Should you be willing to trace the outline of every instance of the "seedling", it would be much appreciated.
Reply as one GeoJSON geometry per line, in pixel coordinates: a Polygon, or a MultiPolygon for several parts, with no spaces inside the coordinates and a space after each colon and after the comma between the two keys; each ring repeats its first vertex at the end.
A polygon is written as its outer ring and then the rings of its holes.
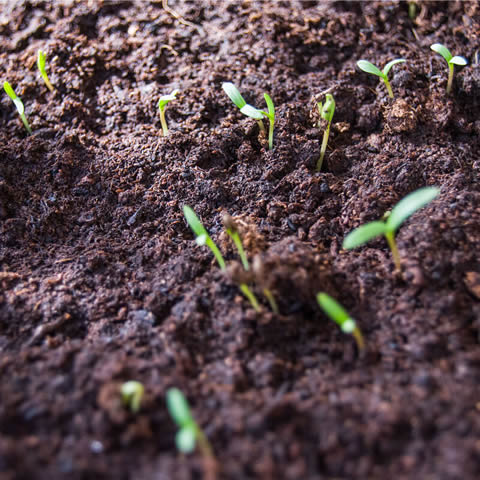
{"type": "Polygon", "coordinates": [[[324,132],[322,144],[320,157],[315,168],[318,173],[322,167],[324,157],[326,152],[330,130],[331,125],[335,109],[335,102],[333,96],[327,93],[325,103],[319,102],[317,104],[321,118],[327,121],[327,125],[324,132]]]}
{"type": "Polygon", "coordinates": [[[170,93],[172,94],[161,96],[158,103],[158,107],[160,112],[160,118],[162,127],[163,135],[166,136],[168,135],[168,128],[165,117],[165,111],[167,104],[171,101],[176,99],[176,95],[178,94],[178,90],[174,90],[170,93]]]}
{"type": "Polygon", "coordinates": [[[188,224],[196,236],[195,242],[200,246],[204,245],[208,246],[214,255],[219,265],[221,270],[225,270],[226,267],[224,259],[220,251],[214,242],[209,235],[207,231],[191,207],[185,205],[183,208],[183,212],[186,220],[188,224]]]}
{"type": "Polygon", "coordinates": [[[42,50],[38,50],[37,63],[38,68],[40,72],[41,76],[49,90],[53,92],[54,88],[49,80],[48,76],[45,69],[46,61],[46,57],[43,51],[42,50]]]}
{"type": "Polygon", "coordinates": [[[341,329],[345,333],[353,335],[357,344],[359,350],[363,350],[365,345],[362,334],[355,321],[341,305],[334,299],[326,293],[321,292],[317,294],[316,298],[319,305],[324,311],[341,329]]]}
{"type": "Polygon", "coordinates": [[[133,413],[137,413],[139,411],[144,393],[144,386],[140,382],[136,381],[128,381],[123,383],[121,387],[122,400],[125,406],[130,408],[133,413]]]}
{"type": "Polygon", "coordinates": [[[449,50],[443,45],[438,43],[431,45],[430,49],[437,53],[443,57],[447,63],[449,70],[448,80],[446,93],[448,94],[451,92],[453,81],[454,65],[463,66],[467,65],[467,61],[464,57],[460,56],[453,56],[449,50]]]}
{"type": "Polygon", "coordinates": [[[390,85],[388,78],[388,74],[392,67],[396,64],[403,63],[407,61],[404,59],[396,59],[387,63],[382,71],[377,67],[371,63],[365,60],[361,60],[357,61],[357,66],[363,71],[377,76],[383,79],[387,89],[390,98],[394,98],[393,92],[390,85]]]}
{"type": "Polygon", "coordinates": [[[268,94],[264,93],[264,98],[267,104],[268,112],[256,109],[256,108],[246,103],[246,102],[234,84],[230,82],[226,82],[222,84],[222,88],[235,105],[240,109],[241,113],[253,119],[257,120],[259,127],[262,132],[266,133],[265,127],[263,121],[264,117],[269,119],[269,130],[268,137],[269,149],[273,149],[273,138],[275,114],[274,104],[271,98],[268,94]]]}
{"type": "Polygon", "coordinates": [[[400,258],[395,239],[395,233],[402,223],[415,212],[429,203],[441,192],[437,187],[424,187],[411,193],[398,202],[396,206],[389,213],[384,216],[385,220],[370,222],[357,228],[348,234],[343,243],[343,248],[348,250],[361,246],[377,236],[384,235],[391,250],[393,258],[397,271],[401,271],[400,258]]]}
{"type": "Polygon", "coordinates": [[[183,453],[189,453],[193,452],[197,444],[204,457],[213,458],[213,450],[205,435],[194,419],[187,401],[185,397],[179,389],[175,388],[170,388],[167,392],[166,397],[167,407],[169,412],[179,429],[175,437],[176,445],[179,451],[183,453]]]}
{"type": "Polygon", "coordinates": [[[9,82],[5,81],[3,85],[5,91],[14,103],[16,107],[22,121],[28,133],[32,135],[32,130],[26,118],[24,111],[24,107],[23,103],[19,97],[15,93],[9,82]]]}

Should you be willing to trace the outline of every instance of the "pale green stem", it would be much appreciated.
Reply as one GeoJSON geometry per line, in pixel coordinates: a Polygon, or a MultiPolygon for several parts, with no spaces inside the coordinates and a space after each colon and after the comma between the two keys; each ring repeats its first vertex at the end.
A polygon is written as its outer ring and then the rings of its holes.
{"type": "Polygon", "coordinates": [[[273,148],[273,142],[274,124],[274,120],[273,122],[270,118],[269,133],[269,149],[272,150],[273,148]]]}
{"type": "Polygon", "coordinates": [[[238,232],[232,232],[234,233],[230,233],[230,235],[238,251],[243,266],[246,271],[250,270],[249,269],[249,264],[239,235],[238,232]]]}
{"type": "Polygon", "coordinates": [[[386,232],[385,235],[387,241],[391,251],[396,269],[400,273],[401,269],[400,257],[397,245],[394,237],[395,233],[396,232],[386,232]]]}
{"type": "Polygon", "coordinates": [[[165,110],[160,110],[160,117],[163,134],[163,136],[167,136],[168,134],[168,129],[165,117],[165,110]]]}
{"type": "Polygon", "coordinates": [[[264,124],[262,120],[257,120],[259,127],[262,132],[266,132],[264,124]]]}
{"type": "Polygon", "coordinates": [[[54,88],[50,82],[48,77],[46,73],[42,73],[42,75],[41,75],[46,85],[51,92],[52,90],[53,92],[54,88]]]}
{"type": "Polygon", "coordinates": [[[206,245],[210,248],[220,267],[222,271],[226,269],[226,266],[225,261],[220,251],[216,245],[210,237],[208,237],[206,241],[206,245]]]}
{"type": "Polygon", "coordinates": [[[449,73],[448,78],[446,94],[450,94],[452,87],[453,83],[454,65],[449,63],[448,65],[449,67],[449,73]]]}
{"type": "Polygon", "coordinates": [[[249,301],[252,306],[255,310],[255,311],[260,312],[260,307],[257,299],[253,293],[245,283],[241,283],[243,284],[240,284],[240,289],[245,296],[249,301]]]}
{"type": "Polygon", "coordinates": [[[357,344],[358,348],[360,351],[364,349],[365,348],[365,344],[362,333],[358,327],[355,327],[355,328],[352,333],[352,334],[354,337],[357,344]]]}
{"type": "Polygon", "coordinates": [[[22,121],[29,134],[32,134],[32,130],[28,122],[24,113],[20,115],[22,121]]]}
{"type": "Polygon", "coordinates": [[[321,147],[321,151],[319,160],[317,161],[316,170],[317,172],[321,171],[322,165],[323,165],[323,161],[326,151],[328,143],[329,136],[331,123],[328,123],[328,124],[324,132],[323,139],[321,147]]]}
{"type": "Polygon", "coordinates": [[[383,79],[385,84],[390,98],[394,98],[393,92],[390,85],[389,81],[387,77],[384,77],[383,79]]]}
{"type": "Polygon", "coordinates": [[[272,310],[275,314],[278,314],[279,312],[278,306],[274,297],[272,293],[269,289],[265,288],[263,289],[263,293],[269,303],[272,310]]]}

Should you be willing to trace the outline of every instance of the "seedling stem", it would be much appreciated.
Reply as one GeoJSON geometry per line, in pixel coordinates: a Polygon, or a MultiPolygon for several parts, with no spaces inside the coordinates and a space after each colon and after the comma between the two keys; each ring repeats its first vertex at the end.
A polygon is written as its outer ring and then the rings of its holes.
{"type": "Polygon", "coordinates": [[[50,82],[47,74],[45,69],[46,61],[46,57],[43,51],[42,50],[38,50],[37,63],[38,68],[40,72],[41,76],[45,83],[47,87],[50,91],[54,91],[54,88],[50,82]]]}
{"type": "Polygon", "coordinates": [[[24,111],[24,106],[22,101],[16,94],[11,86],[8,81],[5,81],[3,86],[5,91],[14,103],[20,116],[23,123],[28,133],[32,135],[32,130],[26,118],[24,111]]]}

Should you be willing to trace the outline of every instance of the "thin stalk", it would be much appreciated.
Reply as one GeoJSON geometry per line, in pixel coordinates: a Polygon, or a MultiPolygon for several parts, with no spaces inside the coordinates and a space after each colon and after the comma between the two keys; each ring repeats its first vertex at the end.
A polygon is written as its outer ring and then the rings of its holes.
{"type": "Polygon", "coordinates": [[[32,134],[32,130],[28,122],[24,113],[20,115],[22,121],[29,134],[32,134]]]}
{"type": "Polygon", "coordinates": [[[42,78],[43,78],[44,82],[50,91],[54,92],[54,88],[50,82],[48,76],[45,74],[41,74],[42,78]]]}
{"type": "Polygon", "coordinates": [[[454,65],[450,63],[448,64],[449,68],[449,71],[447,87],[446,93],[449,94],[450,94],[452,87],[453,82],[454,66],[454,65]]]}
{"type": "Polygon", "coordinates": [[[321,152],[319,160],[317,161],[316,170],[317,172],[321,171],[322,166],[324,157],[326,152],[330,130],[331,123],[328,123],[328,124],[324,132],[323,139],[321,147],[321,152]]]}
{"type": "Polygon", "coordinates": [[[390,85],[389,81],[387,77],[384,77],[383,79],[385,84],[390,98],[394,98],[393,92],[390,85]]]}
{"type": "Polygon", "coordinates": [[[262,132],[266,133],[266,130],[264,125],[263,120],[257,120],[259,127],[261,131],[262,132]]]}
{"type": "Polygon", "coordinates": [[[168,134],[168,128],[165,117],[165,110],[160,110],[160,117],[163,134],[163,136],[167,136],[168,134]]]}
{"type": "Polygon", "coordinates": [[[197,440],[198,446],[204,460],[205,478],[208,480],[214,480],[217,478],[217,474],[218,466],[210,443],[204,434],[201,429],[197,428],[197,440]]]}
{"type": "Polygon", "coordinates": [[[399,272],[401,271],[400,255],[398,249],[394,236],[396,234],[393,232],[386,232],[385,235],[387,241],[389,246],[392,253],[393,258],[396,270],[399,272]]]}
{"type": "Polygon", "coordinates": [[[263,288],[263,293],[265,297],[269,303],[272,310],[275,314],[279,314],[279,311],[278,306],[274,297],[272,293],[268,288],[263,288]]]}
{"type": "Polygon", "coordinates": [[[361,351],[365,348],[365,344],[362,333],[358,327],[355,327],[355,328],[352,333],[353,336],[357,344],[358,349],[361,351]]]}
{"type": "Polygon", "coordinates": [[[269,150],[272,150],[273,148],[273,139],[274,127],[274,123],[270,118],[269,131],[269,135],[268,139],[269,145],[269,150]]]}
{"type": "Polygon", "coordinates": [[[243,283],[241,284],[240,285],[240,289],[244,295],[249,301],[252,306],[255,310],[256,312],[260,312],[260,307],[257,298],[249,288],[247,284],[243,283]]]}
{"type": "Polygon", "coordinates": [[[249,270],[249,265],[246,254],[243,247],[239,234],[235,231],[230,234],[231,237],[238,251],[244,269],[247,271],[249,270]]]}
{"type": "Polygon", "coordinates": [[[225,261],[220,251],[216,245],[211,238],[207,238],[206,243],[206,245],[210,248],[220,267],[222,271],[226,269],[226,266],[225,261]]]}

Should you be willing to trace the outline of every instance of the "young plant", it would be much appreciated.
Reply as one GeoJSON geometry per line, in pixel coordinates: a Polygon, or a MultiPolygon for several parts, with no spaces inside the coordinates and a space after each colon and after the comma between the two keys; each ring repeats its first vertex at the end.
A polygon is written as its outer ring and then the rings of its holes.
{"type": "Polygon", "coordinates": [[[32,130],[26,118],[24,111],[24,107],[23,103],[19,97],[15,93],[9,82],[5,81],[3,85],[5,91],[14,103],[16,107],[22,121],[28,133],[32,135],[32,130]]]}
{"type": "Polygon", "coordinates": [[[345,333],[353,335],[357,344],[359,351],[363,350],[365,346],[362,334],[355,321],[338,302],[326,293],[321,292],[317,294],[316,298],[319,305],[324,311],[341,329],[345,333]]]}
{"type": "Polygon", "coordinates": [[[137,381],[128,381],[122,384],[121,389],[122,400],[125,406],[130,408],[133,413],[137,413],[139,411],[144,393],[144,385],[137,381]]]}
{"type": "Polygon", "coordinates": [[[333,96],[327,93],[325,103],[319,102],[317,104],[321,118],[327,121],[327,125],[323,135],[323,139],[321,147],[321,152],[319,160],[317,161],[316,170],[318,172],[321,170],[323,162],[324,157],[326,152],[330,130],[331,125],[335,109],[335,102],[333,96]]]}
{"type": "Polygon", "coordinates": [[[240,110],[245,115],[256,120],[257,120],[259,127],[262,132],[266,133],[265,127],[263,122],[263,118],[268,118],[270,123],[268,136],[269,150],[273,149],[273,138],[275,114],[274,104],[271,98],[268,94],[264,93],[264,98],[267,104],[268,112],[256,109],[256,108],[246,103],[246,102],[234,84],[230,82],[226,82],[222,84],[222,88],[231,100],[240,110]]]}
{"type": "Polygon", "coordinates": [[[348,234],[343,243],[343,248],[347,250],[355,248],[364,244],[370,240],[381,235],[384,235],[391,250],[397,272],[401,270],[400,257],[395,239],[395,233],[403,222],[415,212],[429,203],[441,192],[437,187],[423,187],[411,193],[398,202],[396,206],[386,216],[385,220],[370,222],[357,228],[348,234]]]}
{"type": "Polygon", "coordinates": [[[162,128],[163,135],[166,136],[168,135],[168,128],[165,117],[165,111],[167,104],[171,101],[176,99],[176,95],[178,94],[178,90],[174,90],[168,95],[161,96],[158,103],[158,107],[160,112],[160,117],[162,128]]]}
{"type": "Polygon", "coordinates": [[[377,67],[371,63],[365,60],[361,60],[357,61],[357,66],[363,71],[377,76],[383,79],[387,89],[390,98],[394,98],[393,92],[390,85],[388,78],[388,74],[392,67],[396,64],[403,63],[407,61],[404,59],[396,59],[387,63],[382,71],[377,67]]]}
{"type": "Polygon", "coordinates": [[[49,80],[48,76],[45,69],[46,61],[46,57],[43,51],[42,50],[38,50],[37,63],[38,68],[40,72],[41,76],[45,83],[47,87],[50,91],[54,91],[54,88],[49,80]]]}
{"type": "Polygon", "coordinates": [[[448,94],[451,92],[453,81],[454,65],[463,66],[467,65],[467,61],[464,57],[460,56],[453,56],[449,50],[443,45],[438,43],[431,45],[430,49],[437,53],[443,57],[447,63],[449,70],[448,80],[446,93],[448,94]]]}

